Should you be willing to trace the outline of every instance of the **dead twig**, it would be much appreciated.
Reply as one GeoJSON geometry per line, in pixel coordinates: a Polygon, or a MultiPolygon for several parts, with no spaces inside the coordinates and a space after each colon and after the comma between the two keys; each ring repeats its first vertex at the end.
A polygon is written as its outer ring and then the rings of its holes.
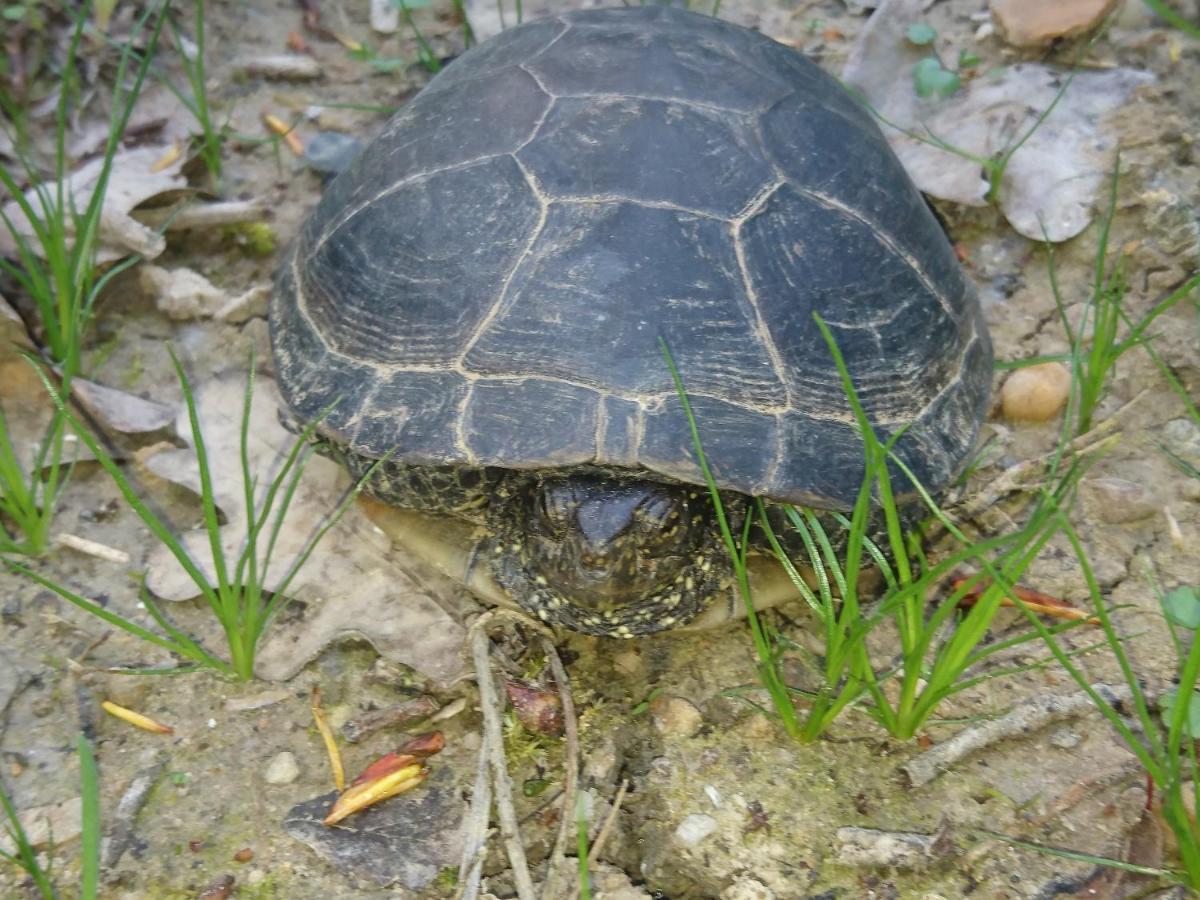
{"type": "MultiPolygon", "coordinates": [[[[623,779],[607,815],[604,821],[592,842],[587,858],[590,871],[599,862],[599,858],[604,846],[614,827],[629,785],[628,779],[623,779]]],[[[578,900],[581,892],[581,885],[577,879],[570,896],[571,900],[578,900]]]]}
{"type": "Polygon", "coordinates": [[[501,831],[519,900],[535,900],[535,894],[523,846],[521,842],[512,797],[512,782],[508,772],[504,754],[499,700],[493,680],[489,655],[489,640],[485,626],[498,618],[493,612],[482,616],[470,628],[470,641],[480,698],[480,704],[484,722],[485,739],[480,752],[487,755],[491,770],[494,795],[501,831]]]}
{"type": "Polygon", "coordinates": [[[542,894],[543,900],[555,900],[564,893],[559,884],[566,858],[565,851],[572,828],[580,758],[578,734],[578,724],[567,674],[552,639],[543,634],[540,639],[558,689],[564,721],[566,744],[564,785],[559,830],[549,858],[542,894]]]}
{"type": "MultiPolygon", "coordinates": [[[[913,787],[919,787],[937,778],[956,762],[970,753],[1005,739],[1021,735],[1055,721],[1078,715],[1091,708],[1093,702],[1088,693],[1081,691],[1067,696],[1051,695],[1038,696],[1018,705],[1001,717],[965,729],[944,742],[910,760],[900,767],[913,787]]],[[[1127,700],[1131,695],[1129,688],[1123,685],[1111,686],[1097,683],[1092,688],[1111,704],[1127,700]]]]}
{"type": "Polygon", "coordinates": [[[481,736],[481,743],[471,801],[464,823],[464,843],[459,872],[459,889],[456,895],[457,900],[477,900],[481,884],[482,870],[486,855],[486,844],[490,831],[488,826],[492,797],[489,773],[489,762],[491,751],[488,745],[488,734],[486,728],[481,736]]]}
{"type": "MultiPolygon", "coordinates": [[[[1051,462],[1057,451],[1019,462],[1007,468],[980,491],[964,499],[954,512],[961,518],[972,518],[989,509],[1010,493],[1032,487],[1031,479],[1051,462]]],[[[1123,415],[1140,402],[1148,391],[1143,391],[1089,431],[1066,443],[1064,457],[1073,455],[1080,456],[1108,450],[1120,437],[1119,425],[1123,415]]]]}

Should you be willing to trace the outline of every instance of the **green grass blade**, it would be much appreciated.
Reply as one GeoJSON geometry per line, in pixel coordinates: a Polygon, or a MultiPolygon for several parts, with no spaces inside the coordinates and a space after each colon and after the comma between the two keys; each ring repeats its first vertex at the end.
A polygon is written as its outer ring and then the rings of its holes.
{"type": "Polygon", "coordinates": [[[1162,878],[1179,883],[1177,875],[1169,870],[1153,867],[1139,865],[1091,854],[1057,848],[987,830],[980,830],[980,833],[1014,846],[1023,848],[1069,860],[1082,862],[1109,867],[1136,874],[1162,878]]]}
{"type": "Polygon", "coordinates": [[[100,868],[100,855],[102,832],[100,809],[99,780],[96,761],[91,746],[86,737],[81,734],[76,742],[79,756],[82,804],[81,825],[81,855],[80,900],[94,900],[98,895],[100,868]]]}

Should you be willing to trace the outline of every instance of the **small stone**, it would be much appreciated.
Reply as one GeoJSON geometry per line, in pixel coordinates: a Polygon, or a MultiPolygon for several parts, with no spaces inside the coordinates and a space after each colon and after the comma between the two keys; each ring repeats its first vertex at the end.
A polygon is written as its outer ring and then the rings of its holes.
{"type": "Polygon", "coordinates": [[[1041,422],[1051,420],[1065,405],[1070,392],[1071,376],[1066,367],[1059,362],[1050,362],[1018,369],[1006,380],[1001,390],[1001,401],[1003,414],[1008,420],[1041,422]]]}
{"type": "Polygon", "coordinates": [[[184,267],[168,270],[159,266],[141,265],[138,270],[142,291],[155,298],[158,310],[174,320],[180,321],[212,316],[229,303],[230,297],[198,272],[184,267]]]}
{"type": "Polygon", "coordinates": [[[681,844],[687,847],[694,847],[717,830],[719,824],[713,817],[703,814],[693,814],[686,817],[677,828],[674,835],[676,840],[681,844]]]}
{"type": "Polygon", "coordinates": [[[674,768],[670,760],[664,756],[659,756],[651,760],[647,772],[648,779],[653,782],[665,783],[670,781],[673,777],[674,773],[674,768]]]}
{"type": "Polygon", "coordinates": [[[651,895],[639,887],[634,886],[626,873],[614,866],[601,862],[593,864],[589,872],[592,885],[593,896],[605,900],[651,900],[651,895]]]}
{"type": "Polygon", "coordinates": [[[610,739],[605,739],[586,755],[583,762],[583,772],[585,780],[590,783],[606,783],[616,771],[618,759],[615,743],[610,739]]]}
{"type": "Polygon", "coordinates": [[[1169,421],[1163,427],[1162,433],[1164,438],[1172,450],[1180,454],[1200,456],[1200,425],[1187,418],[1178,418],[1169,421]]]}
{"type": "Polygon", "coordinates": [[[1078,733],[1069,728],[1064,727],[1058,729],[1051,734],[1049,738],[1050,745],[1060,749],[1069,750],[1075,748],[1081,742],[1081,738],[1078,733]]]}
{"type": "Polygon", "coordinates": [[[1000,34],[1009,44],[1019,47],[1043,47],[1057,39],[1074,37],[1085,33],[1099,24],[1116,7],[1118,0],[1056,0],[1050,3],[1043,0],[990,0],[992,18],[1000,34]]]}
{"type": "Polygon", "coordinates": [[[615,654],[612,658],[612,664],[617,671],[628,676],[635,676],[641,674],[644,669],[644,662],[640,653],[631,648],[615,654]]]}
{"type": "Polygon", "coordinates": [[[740,875],[735,878],[732,884],[725,888],[720,895],[720,900],[775,900],[776,896],[775,892],[758,880],[746,875],[740,875]]]}
{"type": "Polygon", "coordinates": [[[699,730],[704,721],[702,715],[695,705],[683,698],[666,695],[660,695],[650,702],[650,712],[656,728],[665,736],[674,737],[693,737],[699,730]]]}
{"type": "Polygon", "coordinates": [[[336,175],[346,170],[362,150],[363,143],[359,138],[338,132],[322,131],[311,137],[306,143],[304,157],[309,167],[324,175],[336,175]]]}
{"type": "Polygon", "coordinates": [[[276,755],[269,763],[264,773],[264,779],[268,784],[277,785],[285,785],[294,782],[299,775],[299,766],[293,754],[287,750],[276,755]]]}
{"type": "Polygon", "coordinates": [[[1093,514],[1102,521],[1112,524],[1121,524],[1139,521],[1155,514],[1159,509],[1159,505],[1149,490],[1139,483],[1116,477],[1101,477],[1085,480],[1081,486],[1085,502],[1093,514]]]}
{"type": "Polygon", "coordinates": [[[225,711],[234,712],[251,711],[261,709],[289,699],[292,693],[283,689],[275,689],[249,695],[227,699],[223,704],[225,711]]]}
{"type": "Polygon", "coordinates": [[[271,287],[268,283],[252,287],[243,293],[231,299],[214,314],[215,319],[232,324],[242,324],[253,318],[262,318],[266,316],[268,300],[271,293],[271,287]]]}
{"type": "MultiPolygon", "coordinates": [[[[30,808],[19,812],[19,821],[29,843],[36,851],[48,847],[53,843],[56,850],[78,837],[82,830],[82,797],[77,797],[55,804],[30,808]]],[[[15,853],[15,847],[7,829],[1,829],[0,834],[0,851],[9,854],[15,853]]]]}

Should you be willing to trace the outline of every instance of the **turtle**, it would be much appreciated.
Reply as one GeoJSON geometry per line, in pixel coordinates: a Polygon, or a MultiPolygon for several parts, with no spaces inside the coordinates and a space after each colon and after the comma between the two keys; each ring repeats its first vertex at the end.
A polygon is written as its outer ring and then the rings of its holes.
{"type": "Polygon", "coordinates": [[[868,110],[806,56],[753,30],[680,8],[650,6],[577,11],[520,24],[468,50],[437,74],[327,187],[280,266],[268,314],[280,393],[297,422],[315,422],[319,440],[379,502],[412,512],[410,539],[468,583],[508,597],[545,622],[593,635],[633,637],[684,625],[731,591],[729,561],[683,407],[661,348],[666,345],[684,383],[720,495],[734,512],[752,498],[831,511],[851,509],[864,477],[863,443],[816,313],[836,339],[871,425],[930,492],[956,479],[972,449],[989,403],[993,351],[978,300],[939,221],[906,173],[868,110]]]}

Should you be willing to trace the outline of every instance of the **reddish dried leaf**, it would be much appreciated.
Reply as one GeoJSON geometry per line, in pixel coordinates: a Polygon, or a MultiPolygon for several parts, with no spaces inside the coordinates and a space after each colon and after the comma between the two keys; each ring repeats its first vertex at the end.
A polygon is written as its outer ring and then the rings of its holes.
{"type": "Polygon", "coordinates": [[[506,693],[518,720],[528,730],[534,733],[552,736],[556,736],[562,733],[564,724],[561,702],[558,694],[516,679],[507,679],[505,685],[506,693]]]}

